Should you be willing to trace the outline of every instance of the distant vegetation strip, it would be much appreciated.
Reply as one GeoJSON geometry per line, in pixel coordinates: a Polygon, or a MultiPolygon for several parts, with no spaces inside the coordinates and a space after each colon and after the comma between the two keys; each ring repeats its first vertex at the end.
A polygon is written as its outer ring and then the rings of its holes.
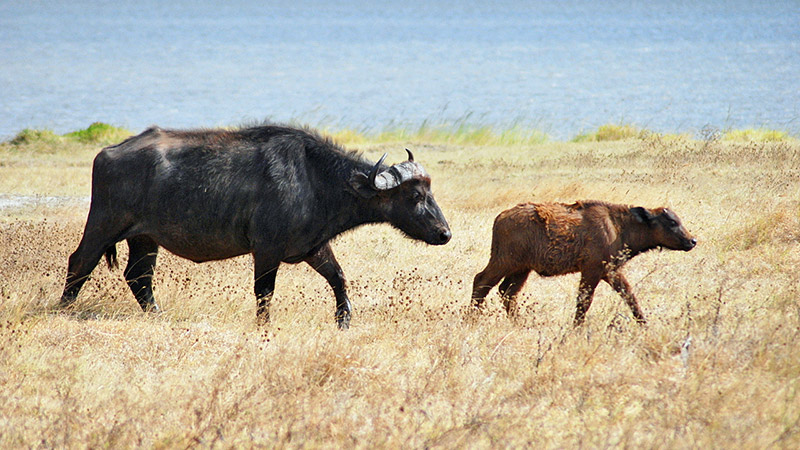
{"type": "Polygon", "coordinates": [[[74,142],[85,143],[108,144],[118,143],[134,133],[126,129],[99,122],[95,122],[85,129],[71,132],[63,135],[57,135],[53,131],[46,129],[24,129],[8,142],[14,145],[20,145],[42,143],[51,143],[74,142]]]}
{"type": "MultiPolygon", "coordinates": [[[[426,121],[418,126],[390,126],[378,131],[357,130],[350,128],[323,128],[322,132],[338,142],[349,145],[358,144],[373,144],[399,142],[420,142],[436,144],[491,146],[526,146],[551,142],[550,136],[541,131],[516,125],[505,128],[498,128],[486,125],[477,125],[462,121],[449,124],[445,123],[433,124],[426,121]]],[[[696,138],[688,134],[668,134],[657,133],[628,124],[605,124],[593,131],[577,134],[570,142],[593,142],[614,141],[652,137],[716,140],[739,142],[773,142],[798,140],[787,132],[763,128],[725,130],[703,129],[696,138]]],[[[48,129],[24,129],[2,145],[51,152],[65,145],[85,144],[108,145],[115,144],[134,134],[131,130],[96,121],[87,128],[60,135],[48,129]]]]}
{"type": "Polygon", "coordinates": [[[516,125],[503,129],[485,125],[477,125],[464,122],[432,124],[427,121],[418,126],[391,126],[379,131],[360,131],[346,128],[342,129],[325,129],[326,133],[339,142],[356,144],[361,143],[422,142],[440,144],[473,145],[508,146],[541,144],[550,141],[550,137],[545,133],[535,129],[531,129],[516,125]]]}

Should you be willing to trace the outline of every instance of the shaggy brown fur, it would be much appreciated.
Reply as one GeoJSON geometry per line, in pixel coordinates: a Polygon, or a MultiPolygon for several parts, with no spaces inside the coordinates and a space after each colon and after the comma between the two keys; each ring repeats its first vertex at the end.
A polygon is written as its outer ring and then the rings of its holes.
{"type": "Polygon", "coordinates": [[[696,241],[681,224],[680,219],[671,211],[665,208],[649,209],[596,201],[580,201],[572,204],[554,203],[530,203],[520,204],[499,214],[494,222],[490,260],[486,268],[474,277],[472,300],[474,306],[481,307],[488,292],[502,279],[499,289],[506,310],[511,317],[516,314],[516,296],[522,288],[530,272],[534,271],[543,276],[554,276],[577,272],[581,273],[577,307],[574,323],[579,326],[584,320],[596,287],[601,280],[606,281],[623,297],[638,322],[644,323],[645,319],[628,282],[619,270],[623,264],[638,254],[658,247],[688,251],[696,246],[696,241]]]}

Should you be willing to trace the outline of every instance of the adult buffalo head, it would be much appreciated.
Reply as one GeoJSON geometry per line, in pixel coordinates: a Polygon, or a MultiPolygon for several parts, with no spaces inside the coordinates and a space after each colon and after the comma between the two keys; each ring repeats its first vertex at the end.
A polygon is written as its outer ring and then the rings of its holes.
{"type": "Polygon", "coordinates": [[[414,161],[414,155],[407,148],[408,160],[387,168],[382,165],[387,155],[383,155],[367,175],[357,171],[351,178],[351,186],[362,197],[370,199],[378,204],[384,219],[410,237],[434,245],[446,244],[452,238],[448,224],[431,191],[431,179],[421,165],[414,161]]]}

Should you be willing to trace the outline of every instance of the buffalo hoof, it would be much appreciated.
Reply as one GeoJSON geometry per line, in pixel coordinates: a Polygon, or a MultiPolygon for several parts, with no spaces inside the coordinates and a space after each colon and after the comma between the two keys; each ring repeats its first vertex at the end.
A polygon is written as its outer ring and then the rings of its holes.
{"type": "Polygon", "coordinates": [[[65,295],[61,297],[61,298],[56,307],[60,309],[64,309],[68,308],[73,305],[76,300],[76,297],[74,297],[65,295]]]}
{"type": "Polygon", "coordinates": [[[268,325],[270,321],[270,317],[268,313],[264,314],[263,313],[261,314],[257,314],[256,319],[256,325],[260,327],[263,327],[268,325]]]}
{"type": "Polygon", "coordinates": [[[155,303],[151,303],[153,304],[141,305],[143,311],[147,313],[152,313],[157,314],[162,312],[161,308],[155,303]]]}
{"type": "Polygon", "coordinates": [[[348,313],[344,313],[346,314],[337,314],[337,325],[340,330],[345,330],[349,329],[350,319],[351,315],[348,313]]]}

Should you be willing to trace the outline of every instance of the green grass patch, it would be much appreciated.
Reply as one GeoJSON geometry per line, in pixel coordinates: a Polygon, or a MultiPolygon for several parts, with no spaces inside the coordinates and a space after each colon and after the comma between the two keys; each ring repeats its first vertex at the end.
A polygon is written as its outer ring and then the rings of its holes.
{"type": "Polygon", "coordinates": [[[338,130],[324,129],[321,133],[330,137],[336,142],[347,145],[369,143],[369,138],[365,133],[347,128],[338,130]]]}
{"type": "Polygon", "coordinates": [[[95,122],[85,129],[71,132],[63,135],[59,135],[48,129],[24,129],[6,143],[16,146],[22,146],[42,144],[58,144],[68,142],[75,142],[89,144],[97,144],[108,145],[118,143],[134,134],[126,129],[99,122],[95,122]]]}
{"type": "Polygon", "coordinates": [[[61,141],[61,137],[57,135],[52,131],[47,129],[41,130],[25,128],[21,131],[13,138],[8,142],[13,145],[18,146],[40,143],[57,143],[61,141]]]}
{"type": "Polygon", "coordinates": [[[30,129],[26,128],[21,131],[10,140],[0,143],[0,151],[9,151],[13,153],[28,154],[53,154],[64,148],[65,144],[63,136],[55,134],[52,130],[46,129],[30,129]]]}
{"type": "Polygon", "coordinates": [[[94,143],[106,145],[118,143],[131,136],[133,133],[126,129],[100,122],[96,122],[91,124],[88,128],[65,134],[64,138],[73,139],[83,143],[94,143]]]}
{"type": "Polygon", "coordinates": [[[445,123],[433,124],[426,121],[417,127],[403,126],[391,126],[379,131],[360,131],[349,129],[343,129],[334,131],[326,130],[326,134],[330,135],[335,141],[345,144],[380,143],[409,142],[422,142],[434,144],[471,145],[490,146],[515,146],[541,144],[550,141],[549,136],[541,131],[514,125],[506,129],[501,129],[486,125],[476,125],[463,121],[450,124],[445,123]]]}
{"type": "Polygon", "coordinates": [[[87,149],[95,150],[97,146],[105,146],[118,143],[131,136],[132,132],[126,129],[99,122],[95,122],[85,129],[59,135],[48,129],[24,129],[8,141],[0,143],[0,149],[18,153],[30,154],[34,153],[50,154],[66,152],[72,152],[87,149]]]}
{"type": "Polygon", "coordinates": [[[751,129],[729,130],[723,134],[722,139],[723,140],[738,142],[777,142],[790,140],[794,139],[786,132],[776,130],[761,128],[751,129]]]}
{"type": "Polygon", "coordinates": [[[570,142],[590,142],[613,141],[643,137],[647,132],[635,126],[628,124],[606,124],[599,127],[593,132],[582,133],[573,138],[570,142]]]}

